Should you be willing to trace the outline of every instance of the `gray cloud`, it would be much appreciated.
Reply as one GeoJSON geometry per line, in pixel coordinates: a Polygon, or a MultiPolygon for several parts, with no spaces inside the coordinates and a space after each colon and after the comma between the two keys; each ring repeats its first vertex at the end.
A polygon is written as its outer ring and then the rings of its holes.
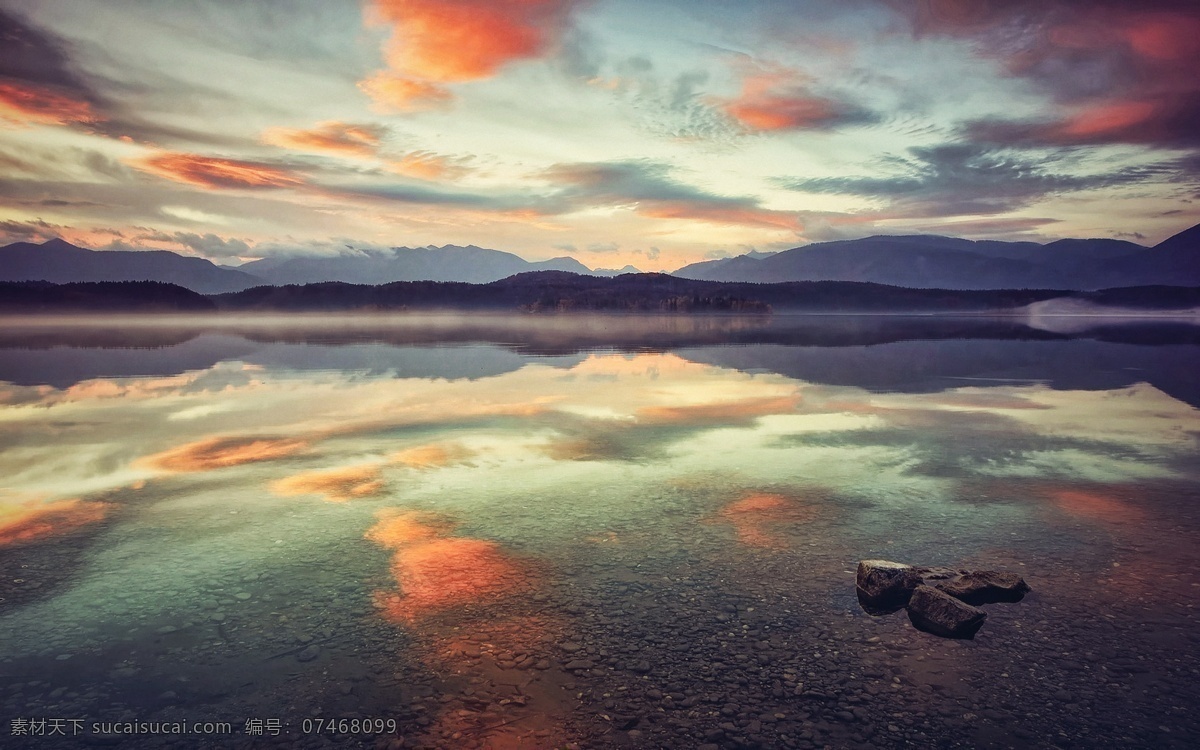
{"type": "Polygon", "coordinates": [[[1020,208],[1049,195],[1166,179],[1179,170],[1177,165],[1166,164],[1137,168],[1128,168],[1092,175],[1053,171],[1061,157],[1032,154],[968,143],[953,143],[936,146],[911,148],[906,157],[893,157],[880,167],[893,171],[899,166],[903,171],[889,176],[869,176],[781,179],[778,183],[790,189],[811,193],[852,195],[886,201],[893,212],[910,217],[931,217],[973,215],[994,215],[1020,208]]]}
{"type": "Polygon", "coordinates": [[[6,220],[0,221],[0,237],[6,243],[22,241],[44,241],[59,237],[62,226],[51,224],[39,219],[31,221],[22,221],[6,220]]]}
{"type": "Polygon", "coordinates": [[[0,44],[5,52],[0,56],[0,78],[40,87],[48,87],[57,92],[93,104],[100,103],[99,98],[71,63],[65,42],[56,36],[37,28],[19,16],[0,7],[0,44]]]}

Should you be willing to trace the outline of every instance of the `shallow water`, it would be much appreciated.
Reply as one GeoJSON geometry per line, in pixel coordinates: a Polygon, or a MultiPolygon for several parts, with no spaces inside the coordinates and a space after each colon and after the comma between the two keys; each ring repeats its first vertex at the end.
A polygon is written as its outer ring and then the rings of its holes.
{"type": "Polygon", "coordinates": [[[192,320],[5,321],[0,330],[0,673],[4,747],[606,747],[1193,747],[1200,738],[1196,531],[1200,522],[1200,340],[1193,326],[1120,326],[1055,333],[1005,319],[608,317],[566,318],[421,316],[192,320]],[[973,641],[945,640],[912,629],[904,612],[872,618],[855,601],[854,568],[861,558],[1019,572],[1034,589],[1021,603],[987,605],[988,621],[973,641]],[[187,733],[116,735],[126,722],[183,723],[187,733]]]}

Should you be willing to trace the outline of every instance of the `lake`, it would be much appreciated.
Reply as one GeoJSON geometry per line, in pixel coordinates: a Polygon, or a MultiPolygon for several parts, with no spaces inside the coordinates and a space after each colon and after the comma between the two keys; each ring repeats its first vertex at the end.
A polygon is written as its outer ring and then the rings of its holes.
{"type": "Polygon", "coordinates": [[[1195,604],[1200,594],[1200,327],[1176,324],[881,316],[331,316],[224,318],[9,319],[0,324],[0,684],[4,747],[726,748],[901,747],[1194,747],[1200,740],[1200,631],[1195,604]],[[945,639],[914,629],[904,611],[872,617],[854,594],[859,559],[1018,572],[1033,589],[1021,602],[984,605],[988,620],[973,640],[945,639]]]}

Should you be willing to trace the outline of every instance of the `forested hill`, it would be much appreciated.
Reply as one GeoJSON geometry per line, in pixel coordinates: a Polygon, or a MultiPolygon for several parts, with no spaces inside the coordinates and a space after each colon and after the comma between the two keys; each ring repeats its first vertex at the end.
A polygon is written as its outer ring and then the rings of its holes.
{"type": "Polygon", "coordinates": [[[84,282],[57,284],[41,281],[0,282],[0,313],[11,314],[50,313],[80,311],[107,312],[212,312],[217,309],[216,304],[205,296],[175,284],[151,281],[84,282]]]}
{"type": "Polygon", "coordinates": [[[10,313],[85,310],[114,311],[365,311],[450,309],[543,312],[580,311],[666,313],[873,312],[976,312],[1008,310],[1051,299],[1074,299],[1094,304],[1146,309],[1182,309],[1200,306],[1200,287],[1130,287],[1089,292],[1054,290],[960,290],[912,289],[862,282],[795,282],[772,284],[714,282],[684,279],[664,274],[630,274],[609,278],[554,271],[524,273],[486,284],[423,281],[401,282],[373,286],[333,282],[303,285],[253,287],[244,291],[203,296],[171,284],[151,282],[124,282],[53,284],[42,282],[0,283],[0,311],[10,313]]]}

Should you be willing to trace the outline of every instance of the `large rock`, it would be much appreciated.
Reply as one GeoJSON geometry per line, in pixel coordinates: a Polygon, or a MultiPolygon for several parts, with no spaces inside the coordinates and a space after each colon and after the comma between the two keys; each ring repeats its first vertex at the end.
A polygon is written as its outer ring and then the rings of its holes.
{"type": "Polygon", "coordinates": [[[994,571],[973,571],[934,584],[937,588],[955,598],[972,605],[978,605],[1001,602],[1019,602],[1030,589],[1027,583],[1019,576],[1013,573],[1006,573],[994,571]]]}
{"type": "Polygon", "coordinates": [[[913,625],[920,630],[943,637],[971,639],[983,624],[987,616],[984,611],[959,600],[936,588],[926,585],[919,585],[913,590],[907,605],[908,616],[913,625]]]}
{"type": "Polygon", "coordinates": [[[856,591],[860,603],[866,611],[872,614],[885,614],[899,610],[907,604],[914,589],[922,583],[921,570],[910,565],[884,560],[864,560],[859,563],[856,581],[856,591]]]}

